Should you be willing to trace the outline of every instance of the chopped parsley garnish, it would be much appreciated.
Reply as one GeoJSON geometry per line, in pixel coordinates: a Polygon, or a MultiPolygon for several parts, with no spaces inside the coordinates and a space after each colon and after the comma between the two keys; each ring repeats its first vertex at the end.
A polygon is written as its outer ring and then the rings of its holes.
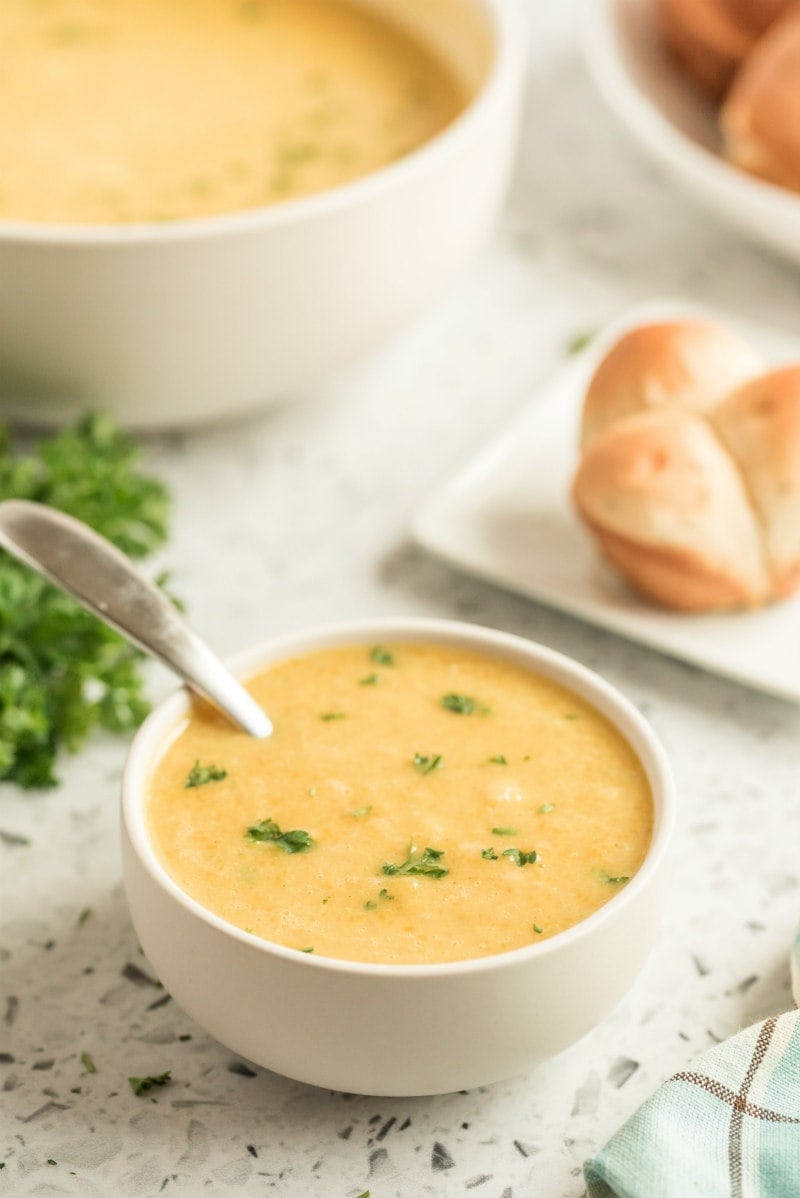
{"type": "Polygon", "coordinates": [[[621,875],[617,876],[613,876],[604,871],[603,870],[602,879],[605,884],[614,885],[619,885],[624,884],[630,881],[630,876],[625,876],[621,875]]]}
{"type": "Polygon", "coordinates": [[[510,848],[503,851],[502,856],[508,857],[515,862],[517,866],[522,867],[530,863],[535,863],[538,858],[538,853],[534,850],[526,852],[516,848],[510,848]]]}
{"type": "MultiPolygon", "coordinates": [[[[393,901],[394,897],[387,889],[383,888],[379,891],[378,900],[393,901]]],[[[378,908],[379,902],[375,900],[369,900],[365,902],[364,906],[366,910],[374,910],[378,908]]]]}
{"type": "Polygon", "coordinates": [[[543,934],[543,928],[538,924],[534,922],[533,927],[534,933],[539,934],[543,934]]]}
{"type": "Polygon", "coordinates": [[[57,1162],[56,1160],[52,1158],[48,1158],[46,1162],[47,1166],[57,1166],[57,1162]]]}
{"type": "Polygon", "coordinates": [[[359,685],[364,686],[374,686],[378,684],[380,679],[378,673],[373,673],[360,679],[359,685]]]}
{"type": "Polygon", "coordinates": [[[87,1052],[82,1052],[80,1059],[82,1064],[88,1073],[93,1074],[97,1072],[96,1067],[91,1055],[87,1052]]]}
{"type": "Polygon", "coordinates": [[[383,646],[377,645],[372,648],[370,655],[370,660],[378,665],[390,667],[396,665],[393,653],[383,646]]]}
{"type": "Polygon", "coordinates": [[[440,705],[445,709],[453,713],[463,715],[470,715],[475,713],[488,714],[490,709],[471,696],[450,693],[443,696],[440,701],[440,705]]]}
{"type": "Polygon", "coordinates": [[[443,758],[441,754],[431,755],[424,755],[416,753],[413,759],[413,766],[420,774],[425,775],[443,767],[443,758]]]}
{"type": "Polygon", "coordinates": [[[580,330],[572,334],[567,344],[567,354],[574,355],[579,353],[584,349],[593,341],[597,334],[596,330],[591,329],[580,330]]]}
{"type": "Polygon", "coordinates": [[[281,832],[278,824],[272,819],[265,819],[247,829],[244,837],[251,842],[266,842],[273,843],[289,854],[305,851],[313,846],[315,842],[307,831],[297,829],[285,832],[281,832]]]}
{"type": "MultiPolygon", "coordinates": [[[[0,556],[0,778],[30,789],[56,785],[55,762],[60,748],[75,752],[97,726],[111,732],[127,732],[138,726],[149,710],[140,673],[141,652],[56,587],[4,551],[0,556]]],[[[94,414],[38,444],[28,456],[13,455],[7,430],[0,425],[0,498],[41,501],[84,521],[132,558],[144,558],[165,543],[168,500],[163,483],[139,471],[137,447],[104,415],[94,414]]]]}
{"type": "Polygon", "coordinates": [[[201,765],[198,759],[188,774],[184,784],[184,788],[195,788],[206,784],[223,780],[227,777],[227,770],[212,764],[205,766],[201,765]]]}
{"type": "Polygon", "coordinates": [[[77,918],[76,923],[76,927],[82,927],[93,914],[92,908],[87,906],[82,909],[77,918]]]}
{"type": "Polygon", "coordinates": [[[579,719],[578,713],[572,712],[566,712],[563,717],[566,720],[570,721],[574,721],[579,719]]]}
{"type": "Polygon", "coordinates": [[[502,836],[516,835],[519,829],[512,827],[493,827],[491,830],[493,835],[502,836]]]}
{"type": "Polygon", "coordinates": [[[507,758],[503,754],[499,754],[488,759],[489,764],[507,765],[508,763],[507,758]]]}
{"type": "Polygon", "coordinates": [[[348,814],[355,819],[363,819],[370,815],[373,809],[372,804],[364,807],[349,811],[348,814]]]}
{"type": "Polygon", "coordinates": [[[314,946],[310,947],[306,947],[299,950],[303,953],[310,954],[314,953],[314,946]]]}
{"type": "Polygon", "coordinates": [[[27,847],[33,843],[29,837],[16,833],[0,830],[0,843],[10,847],[27,847]]]}
{"type": "Polygon", "coordinates": [[[128,1081],[135,1096],[141,1096],[154,1087],[160,1087],[166,1085],[171,1079],[171,1071],[168,1070],[160,1074],[141,1077],[128,1077],[128,1081]]]}
{"type": "Polygon", "coordinates": [[[346,713],[337,711],[331,711],[320,714],[320,719],[325,722],[340,720],[346,718],[346,713]]]}
{"type": "Polygon", "coordinates": [[[444,854],[444,850],[439,850],[428,847],[424,848],[421,853],[412,845],[406,860],[399,865],[385,862],[382,867],[382,873],[386,875],[406,876],[411,875],[421,875],[436,878],[444,877],[449,873],[448,869],[438,863],[444,854]]]}
{"type": "Polygon", "coordinates": [[[547,803],[541,805],[538,809],[538,814],[547,814],[551,812],[555,809],[555,805],[551,803],[547,803]]]}
{"type": "Polygon", "coordinates": [[[485,848],[481,853],[482,858],[488,860],[498,860],[498,855],[493,847],[485,848]]]}

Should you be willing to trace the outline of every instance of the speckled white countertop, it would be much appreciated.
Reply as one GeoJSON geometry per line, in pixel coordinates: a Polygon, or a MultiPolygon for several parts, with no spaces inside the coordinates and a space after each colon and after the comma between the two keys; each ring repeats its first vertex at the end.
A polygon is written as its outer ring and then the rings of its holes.
{"type": "Polygon", "coordinates": [[[369,1188],[373,1198],[449,1197],[474,1191],[489,1198],[579,1198],[581,1164],[657,1084],[696,1052],[756,1019],[790,1006],[786,953],[800,912],[800,710],[719,680],[453,572],[410,546],[405,531],[413,508],[516,413],[539,380],[562,360],[568,338],[652,294],[686,297],[799,328],[800,277],[697,209],[639,157],[593,93],[576,48],[577,3],[539,5],[530,0],[532,65],[520,165],[504,225],[483,258],[438,307],[370,364],[298,405],[233,427],[161,439],[148,452],[176,496],[172,541],[165,558],[197,628],[225,653],[270,634],[338,617],[393,613],[454,616],[520,633],[572,654],[621,686],[650,717],[672,756],[682,803],[673,895],[663,936],[642,977],[614,1015],[572,1050],[521,1078],[473,1092],[413,1100],[363,1098],[314,1090],[248,1066],[205,1035],[161,990],[138,952],[120,884],[116,795],[126,744],[99,739],[63,767],[63,786],[46,794],[0,793],[0,1195],[279,1194],[288,1198],[347,1198],[369,1188]],[[133,1097],[125,1077],[171,1069],[174,1081],[153,1103],[133,1097]],[[85,1050],[97,1065],[93,1075],[80,1065],[85,1050]]]}

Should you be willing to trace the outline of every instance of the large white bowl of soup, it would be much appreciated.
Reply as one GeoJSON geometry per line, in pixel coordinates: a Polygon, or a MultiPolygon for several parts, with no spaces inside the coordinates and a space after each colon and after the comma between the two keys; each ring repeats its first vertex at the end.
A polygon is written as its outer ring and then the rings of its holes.
{"type": "Polygon", "coordinates": [[[509,177],[517,129],[525,41],[508,0],[180,0],[121,0],[109,7],[72,0],[6,0],[0,9],[0,41],[5,49],[0,112],[0,413],[30,421],[56,423],[90,407],[105,407],[130,427],[176,426],[215,420],[298,395],[370,349],[421,311],[461,269],[491,229],[509,177]]]}
{"type": "Polygon", "coordinates": [[[124,878],[131,914],[142,947],[174,999],[219,1041],[259,1065],[307,1083],[352,1092],[400,1096],[446,1092],[486,1084],[521,1072],[578,1040],[611,1011],[639,973],[655,937],[665,899],[675,799],[667,760],[649,725],[631,704],[600,677],[558,653],[518,637],[454,622],[398,619],[331,626],[274,640],[239,657],[233,667],[274,720],[273,736],[260,742],[235,729],[205,704],[178,692],[153,712],[135,738],[123,778],[122,813],[124,878]]]}

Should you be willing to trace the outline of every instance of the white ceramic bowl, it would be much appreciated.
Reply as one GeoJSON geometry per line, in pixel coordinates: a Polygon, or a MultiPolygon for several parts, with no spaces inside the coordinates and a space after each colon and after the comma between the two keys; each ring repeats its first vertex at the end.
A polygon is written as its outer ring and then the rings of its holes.
{"type": "Polygon", "coordinates": [[[470,258],[491,227],[505,192],[516,140],[525,43],[511,0],[358,0],[413,29],[453,67],[473,98],[462,115],[446,130],[398,162],[347,185],[303,199],[230,215],[157,224],[102,226],[58,226],[0,220],[0,412],[35,423],[58,423],[93,406],[109,410],[128,428],[149,428],[206,422],[291,397],[362,354],[422,309],[470,258]]]}
{"type": "Polygon", "coordinates": [[[732,225],[792,261],[800,261],[800,195],[745,174],[721,157],[721,142],[714,106],[700,95],[665,53],[657,31],[654,16],[655,0],[594,0],[587,8],[584,44],[589,66],[600,93],[646,154],[666,169],[667,176],[732,225]]]}
{"type": "Polygon", "coordinates": [[[145,797],[151,765],[188,709],[186,694],[178,692],[152,713],[135,738],[123,778],[122,813],[124,878],[131,914],[141,945],[171,995],[200,1025],[237,1053],[278,1073],[315,1085],[351,1092],[399,1096],[439,1093],[478,1086],[518,1073],[576,1041],[607,1015],[635,979],[653,942],[666,895],[668,848],[673,828],[675,799],[668,763],[650,727],[633,706],[600,677],[562,655],[524,639],[470,625],[431,620],[395,619],[329,626],[275,640],[243,654],[232,665],[244,677],[269,663],[308,651],[346,643],[435,643],[484,653],[522,665],[567,686],[605,715],[626,737],[645,768],[654,796],[656,826],[645,862],[626,888],[582,923],[539,944],[490,957],[438,965],[374,965],[309,956],[249,935],[203,908],[172,881],[156,858],[145,828],[145,797]]]}

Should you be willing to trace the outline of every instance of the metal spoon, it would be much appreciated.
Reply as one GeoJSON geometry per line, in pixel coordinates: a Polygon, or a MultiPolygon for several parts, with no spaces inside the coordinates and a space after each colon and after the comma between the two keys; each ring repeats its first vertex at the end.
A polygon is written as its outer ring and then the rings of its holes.
{"type": "Polygon", "coordinates": [[[99,618],[176,672],[189,686],[251,736],[264,739],[272,733],[272,723],[252,697],[183,619],[168,598],[135,569],[128,558],[115,546],[84,523],[46,505],[22,500],[0,501],[0,545],[68,593],[99,618]]]}

